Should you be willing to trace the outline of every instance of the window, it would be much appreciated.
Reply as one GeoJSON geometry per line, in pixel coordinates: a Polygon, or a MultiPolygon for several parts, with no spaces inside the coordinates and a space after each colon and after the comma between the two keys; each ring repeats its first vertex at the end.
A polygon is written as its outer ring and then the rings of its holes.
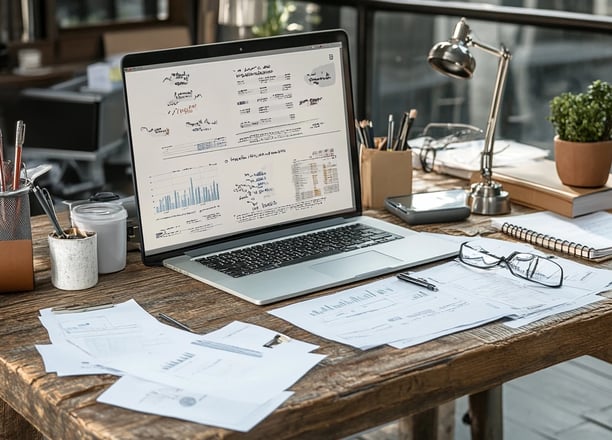
{"type": "Polygon", "coordinates": [[[55,20],[59,29],[65,29],[97,25],[104,25],[122,23],[131,23],[143,21],[162,21],[168,19],[168,0],[56,0],[55,20]]]}

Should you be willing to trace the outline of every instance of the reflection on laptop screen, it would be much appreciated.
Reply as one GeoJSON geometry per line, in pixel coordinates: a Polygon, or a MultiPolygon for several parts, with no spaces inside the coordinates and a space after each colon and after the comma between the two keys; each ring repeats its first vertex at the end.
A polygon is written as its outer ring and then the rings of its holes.
{"type": "Polygon", "coordinates": [[[354,211],[356,206],[349,131],[353,121],[346,119],[347,97],[342,61],[342,48],[340,42],[294,48],[124,68],[136,191],[139,202],[143,245],[146,253],[152,255],[276,225],[354,211]]]}

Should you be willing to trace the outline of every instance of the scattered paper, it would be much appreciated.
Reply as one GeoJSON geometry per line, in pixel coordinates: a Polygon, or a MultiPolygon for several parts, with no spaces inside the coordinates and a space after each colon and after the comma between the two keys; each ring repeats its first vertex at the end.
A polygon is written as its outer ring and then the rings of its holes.
{"type": "MultiPolygon", "coordinates": [[[[601,299],[597,294],[610,288],[611,271],[588,266],[562,258],[554,258],[564,270],[563,286],[559,288],[546,287],[515,276],[503,264],[489,269],[475,269],[456,260],[420,271],[415,275],[438,287],[437,293],[392,277],[269,311],[272,314],[320,336],[366,350],[385,343],[398,348],[403,348],[490,322],[503,317],[509,319],[508,324],[514,327],[512,319],[523,325],[563,311],[571,310],[601,299]]],[[[515,251],[543,254],[527,244],[484,238],[471,239],[495,255],[506,256],[515,251]]]]}
{"type": "Polygon", "coordinates": [[[240,431],[248,431],[287,399],[292,394],[286,390],[323,359],[324,355],[312,353],[318,346],[289,338],[266,328],[238,321],[205,335],[199,335],[172,327],[156,320],[133,300],[119,304],[73,310],[44,309],[40,311],[40,320],[48,331],[52,344],[36,346],[48,372],[57,372],[59,376],[106,373],[123,376],[98,398],[101,402],[148,413],[153,413],[240,431]]]}

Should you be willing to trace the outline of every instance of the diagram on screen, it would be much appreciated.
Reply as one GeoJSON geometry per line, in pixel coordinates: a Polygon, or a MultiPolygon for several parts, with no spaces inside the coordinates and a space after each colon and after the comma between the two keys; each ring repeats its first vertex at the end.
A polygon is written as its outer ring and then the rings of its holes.
{"type": "Polygon", "coordinates": [[[187,212],[190,208],[214,203],[220,200],[220,195],[216,167],[196,167],[172,171],[167,173],[150,176],[151,199],[153,211],[157,214],[165,214],[172,211],[187,212]]]}

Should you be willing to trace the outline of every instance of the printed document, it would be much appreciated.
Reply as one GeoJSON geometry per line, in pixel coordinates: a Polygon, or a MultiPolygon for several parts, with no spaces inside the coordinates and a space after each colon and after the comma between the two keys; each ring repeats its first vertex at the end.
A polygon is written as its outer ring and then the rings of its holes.
{"type": "MultiPolygon", "coordinates": [[[[420,271],[414,275],[437,287],[437,292],[393,278],[388,278],[314,299],[271,310],[270,313],[323,337],[363,349],[385,344],[400,348],[411,346],[442,336],[481,325],[503,317],[509,319],[508,325],[515,327],[511,319],[520,319],[521,326],[554,314],[584,306],[601,299],[598,293],[612,288],[612,271],[588,266],[562,258],[554,258],[564,270],[563,286],[559,288],[546,287],[515,276],[503,264],[487,269],[477,269],[456,260],[420,271]]],[[[486,238],[470,239],[497,256],[506,256],[515,251],[540,253],[529,245],[486,238]]]]}
{"type": "Polygon", "coordinates": [[[134,301],[130,300],[120,304],[69,310],[46,309],[40,310],[40,320],[46,328],[52,343],[37,346],[48,372],[54,371],[62,375],[111,373],[122,377],[98,398],[101,402],[139,411],[163,415],[241,431],[249,430],[281,404],[293,393],[286,390],[326,356],[311,352],[319,346],[295,340],[263,327],[237,321],[207,334],[199,335],[169,326],[156,320],[134,301]]]}

